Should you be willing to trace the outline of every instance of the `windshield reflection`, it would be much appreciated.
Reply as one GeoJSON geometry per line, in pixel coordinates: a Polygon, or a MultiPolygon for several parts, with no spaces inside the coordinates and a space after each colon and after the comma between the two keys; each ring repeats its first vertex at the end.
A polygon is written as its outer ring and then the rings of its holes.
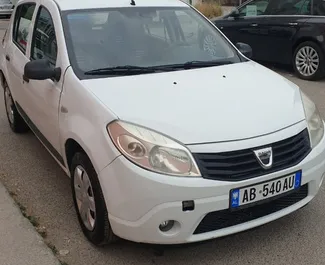
{"type": "Polygon", "coordinates": [[[190,8],[175,7],[171,8],[147,7],[126,7],[122,8],[79,11],[69,11],[66,15],[66,34],[68,34],[68,48],[73,68],[82,73],[97,69],[129,65],[141,67],[151,67],[165,65],[182,64],[189,61],[226,61],[232,63],[240,62],[238,55],[234,49],[219,33],[211,24],[190,8]]]}

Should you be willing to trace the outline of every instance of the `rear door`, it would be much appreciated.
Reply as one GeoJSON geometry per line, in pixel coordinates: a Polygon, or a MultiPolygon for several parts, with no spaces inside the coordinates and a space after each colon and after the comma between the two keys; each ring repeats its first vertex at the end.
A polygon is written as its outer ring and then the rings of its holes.
{"type": "Polygon", "coordinates": [[[292,49],[294,38],[299,29],[304,26],[305,23],[311,14],[311,4],[312,0],[270,0],[270,4],[266,11],[268,15],[262,20],[261,20],[257,26],[259,29],[259,44],[261,53],[258,56],[259,60],[263,61],[287,64],[291,64],[292,54],[292,49]]]}
{"type": "MultiPolygon", "coordinates": [[[[8,72],[8,84],[14,99],[17,103],[18,101],[20,105],[26,105],[26,100],[21,92],[23,85],[23,78],[24,68],[25,64],[29,61],[28,56],[28,44],[31,36],[32,28],[32,21],[36,5],[35,3],[29,2],[27,3],[23,3],[18,6],[14,15],[14,20],[12,26],[8,32],[9,36],[9,40],[5,50],[5,55],[8,72]]],[[[27,113],[29,110],[26,106],[27,113]]]]}

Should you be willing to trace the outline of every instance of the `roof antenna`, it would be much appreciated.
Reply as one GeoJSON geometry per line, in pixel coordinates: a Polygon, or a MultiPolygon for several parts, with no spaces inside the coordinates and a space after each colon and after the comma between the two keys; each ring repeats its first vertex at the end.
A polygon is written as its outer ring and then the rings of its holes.
{"type": "Polygon", "coordinates": [[[131,0],[131,3],[129,3],[133,6],[137,5],[136,4],[134,0],[131,0]]]}

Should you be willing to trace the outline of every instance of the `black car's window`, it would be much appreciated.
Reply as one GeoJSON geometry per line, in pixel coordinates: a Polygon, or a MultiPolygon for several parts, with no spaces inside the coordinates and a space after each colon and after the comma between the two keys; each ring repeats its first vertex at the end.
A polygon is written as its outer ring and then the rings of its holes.
{"type": "Polygon", "coordinates": [[[57,53],[57,44],[54,25],[52,18],[48,10],[44,7],[40,7],[36,20],[35,25],[32,44],[31,55],[31,59],[41,59],[45,58],[49,60],[52,65],[56,65],[57,53]]]}
{"type": "Polygon", "coordinates": [[[311,14],[311,0],[271,0],[269,5],[267,8],[266,12],[270,15],[307,15],[311,14]]]}
{"type": "Polygon", "coordinates": [[[239,9],[240,17],[246,17],[266,15],[307,15],[311,14],[311,0],[253,0],[239,9]]]}
{"type": "Polygon", "coordinates": [[[314,5],[313,10],[314,15],[325,16],[325,0],[314,0],[314,5]]]}
{"type": "Polygon", "coordinates": [[[269,3],[269,0],[253,0],[246,5],[240,8],[239,11],[241,17],[248,17],[255,16],[266,15],[265,12],[269,3]]]}
{"type": "Polygon", "coordinates": [[[20,50],[22,50],[25,54],[27,45],[30,27],[31,22],[35,8],[35,4],[29,4],[23,4],[17,7],[16,13],[15,14],[13,32],[13,40],[20,50]]]}

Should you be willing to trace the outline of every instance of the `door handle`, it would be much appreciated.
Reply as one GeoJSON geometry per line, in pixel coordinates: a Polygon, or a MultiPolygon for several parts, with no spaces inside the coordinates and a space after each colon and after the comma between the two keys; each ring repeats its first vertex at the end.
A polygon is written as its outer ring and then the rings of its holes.
{"type": "Polygon", "coordinates": [[[9,55],[6,55],[5,57],[7,61],[10,61],[10,59],[9,55]]]}
{"type": "Polygon", "coordinates": [[[29,78],[27,78],[24,74],[23,76],[23,81],[27,82],[28,84],[29,82],[29,78]]]}
{"type": "Polygon", "coordinates": [[[295,22],[289,22],[288,24],[291,26],[295,26],[299,24],[295,22]]]}
{"type": "Polygon", "coordinates": [[[253,23],[251,24],[250,25],[250,26],[255,27],[259,26],[258,25],[257,23],[253,23]]]}

